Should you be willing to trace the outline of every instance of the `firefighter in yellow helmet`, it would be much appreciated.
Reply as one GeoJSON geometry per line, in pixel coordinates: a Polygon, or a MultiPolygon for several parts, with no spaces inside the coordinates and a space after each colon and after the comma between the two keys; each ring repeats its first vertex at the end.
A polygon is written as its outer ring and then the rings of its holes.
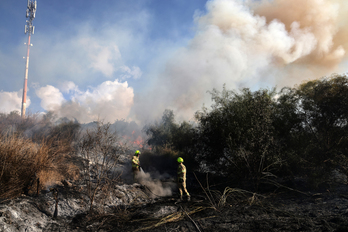
{"type": "Polygon", "coordinates": [[[136,150],[134,155],[132,159],[132,163],[133,179],[135,182],[136,178],[136,177],[140,170],[140,166],[139,155],[142,153],[138,150],[136,150]]]}
{"type": "Polygon", "coordinates": [[[183,158],[179,157],[177,160],[178,164],[179,162],[177,173],[177,182],[180,195],[180,200],[183,200],[183,193],[184,191],[187,197],[187,200],[190,201],[190,195],[187,190],[186,187],[186,168],[184,164],[182,163],[184,162],[183,158]]]}

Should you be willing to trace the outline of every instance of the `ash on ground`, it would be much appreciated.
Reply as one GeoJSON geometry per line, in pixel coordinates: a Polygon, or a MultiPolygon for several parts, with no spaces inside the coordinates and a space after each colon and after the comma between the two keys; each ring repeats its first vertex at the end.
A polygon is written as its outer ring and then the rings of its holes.
{"type": "Polygon", "coordinates": [[[284,185],[272,186],[261,193],[236,188],[232,186],[218,190],[206,189],[202,190],[199,184],[192,181],[188,184],[188,189],[192,196],[191,202],[179,201],[174,182],[169,184],[162,180],[152,180],[148,174],[143,174],[143,183],[128,183],[123,182],[113,183],[108,193],[102,192],[97,196],[93,207],[90,211],[90,199],[86,192],[86,184],[82,181],[72,181],[66,180],[42,191],[37,197],[36,194],[24,195],[18,198],[9,200],[2,200],[0,207],[0,231],[9,232],[26,231],[30,232],[53,231],[152,231],[309,231],[348,231],[348,187],[346,183],[333,183],[315,191],[300,187],[295,185],[290,188],[284,185]],[[150,185],[154,183],[162,188],[159,190],[150,185]]]}

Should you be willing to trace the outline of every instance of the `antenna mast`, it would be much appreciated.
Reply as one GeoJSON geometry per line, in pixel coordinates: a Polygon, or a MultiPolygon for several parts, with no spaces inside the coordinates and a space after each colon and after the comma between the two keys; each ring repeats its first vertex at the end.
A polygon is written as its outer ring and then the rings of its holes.
{"type": "Polygon", "coordinates": [[[22,100],[21,117],[25,119],[26,105],[27,86],[28,74],[29,62],[29,58],[30,46],[32,46],[31,42],[30,44],[31,35],[35,33],[34,32],[35,26],[33,26],[33,21],[35,17],[37,5],[37,1],[29,0],[28,0],[27,4],[26,17],[27,18],[25,28],[25,34],[29,33],[28,34],[27,52],[25,70],[24,84],[22,100]]]}

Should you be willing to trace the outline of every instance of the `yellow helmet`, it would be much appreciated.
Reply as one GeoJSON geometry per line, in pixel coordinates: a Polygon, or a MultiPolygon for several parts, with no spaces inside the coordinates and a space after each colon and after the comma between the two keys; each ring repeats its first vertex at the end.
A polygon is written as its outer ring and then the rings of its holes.
{"type": "Polygon", "coordinates": [[[140,155],[141,153],[138,149],[136,152],[135,150],[135,155],[140,155]]]}
{"type": "Polygon", "coordinates": [[[184,162],[183,158],[179,157],[177,160],[178,163],[180,163],[184,162]]]}

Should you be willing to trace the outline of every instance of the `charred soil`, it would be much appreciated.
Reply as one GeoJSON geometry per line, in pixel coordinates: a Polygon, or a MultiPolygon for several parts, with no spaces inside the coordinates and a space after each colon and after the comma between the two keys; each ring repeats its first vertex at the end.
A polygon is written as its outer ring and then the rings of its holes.
{"type": "MultiPolygon", "coordinates": [[[[119,183],[112,187],[114,191],[112,197],[100,196],[101,201],[97,201],[93,210],[89,212],[89,199],[84,192],[82,184],[77,182],[54,187],[59,191],[58,212],[56,218],[54,213],[56,202],[53,192],[44,191],[38,196],[22,196],[16,199],[6,200],[0,203],[0,231],[12,232],[19,231],[64,231],[68,232],[93,231],[174,231],[184,232],[193,231],[203,232],[218,231],[348,231],[348,185],[342,184],[328,185],[316,190],[306,188],[306,183],[301,182],[291,185],[262,185],[255,191],[242,184],[235,188],[225,186],[218,189],[201,188],[199,184],[190,183],[189,188],[191,195],[191,201],[178,201],[177,193],[170,197],[162,197],[152,198],[148,188],[139,184],[127,184],[119,183]]],[[[237,186],[235,183],[230,186],[237,186]]]]}
{"type": "Polygon", "coordinates": [[[194,195],[192,201],[188,202],[177,202],[175,198],[163,198],[157,199],[150,203],[138,207],[118,208],[112,213],[108,214],[88,215],[79,216],[79,220],[73,220],[71,227],[75,229],[79,228],[85,231],[205,231],[348,231],[348,187],[345,185],[341,185],[332,190],[326,190],[323,192],[305,192],[301,193],[287,190],[262,194],[263,195],[254,194],[242,200],[228,202],[229,200],[219,207],[213,207],[211,201],[202,195],[194,195]]]}

